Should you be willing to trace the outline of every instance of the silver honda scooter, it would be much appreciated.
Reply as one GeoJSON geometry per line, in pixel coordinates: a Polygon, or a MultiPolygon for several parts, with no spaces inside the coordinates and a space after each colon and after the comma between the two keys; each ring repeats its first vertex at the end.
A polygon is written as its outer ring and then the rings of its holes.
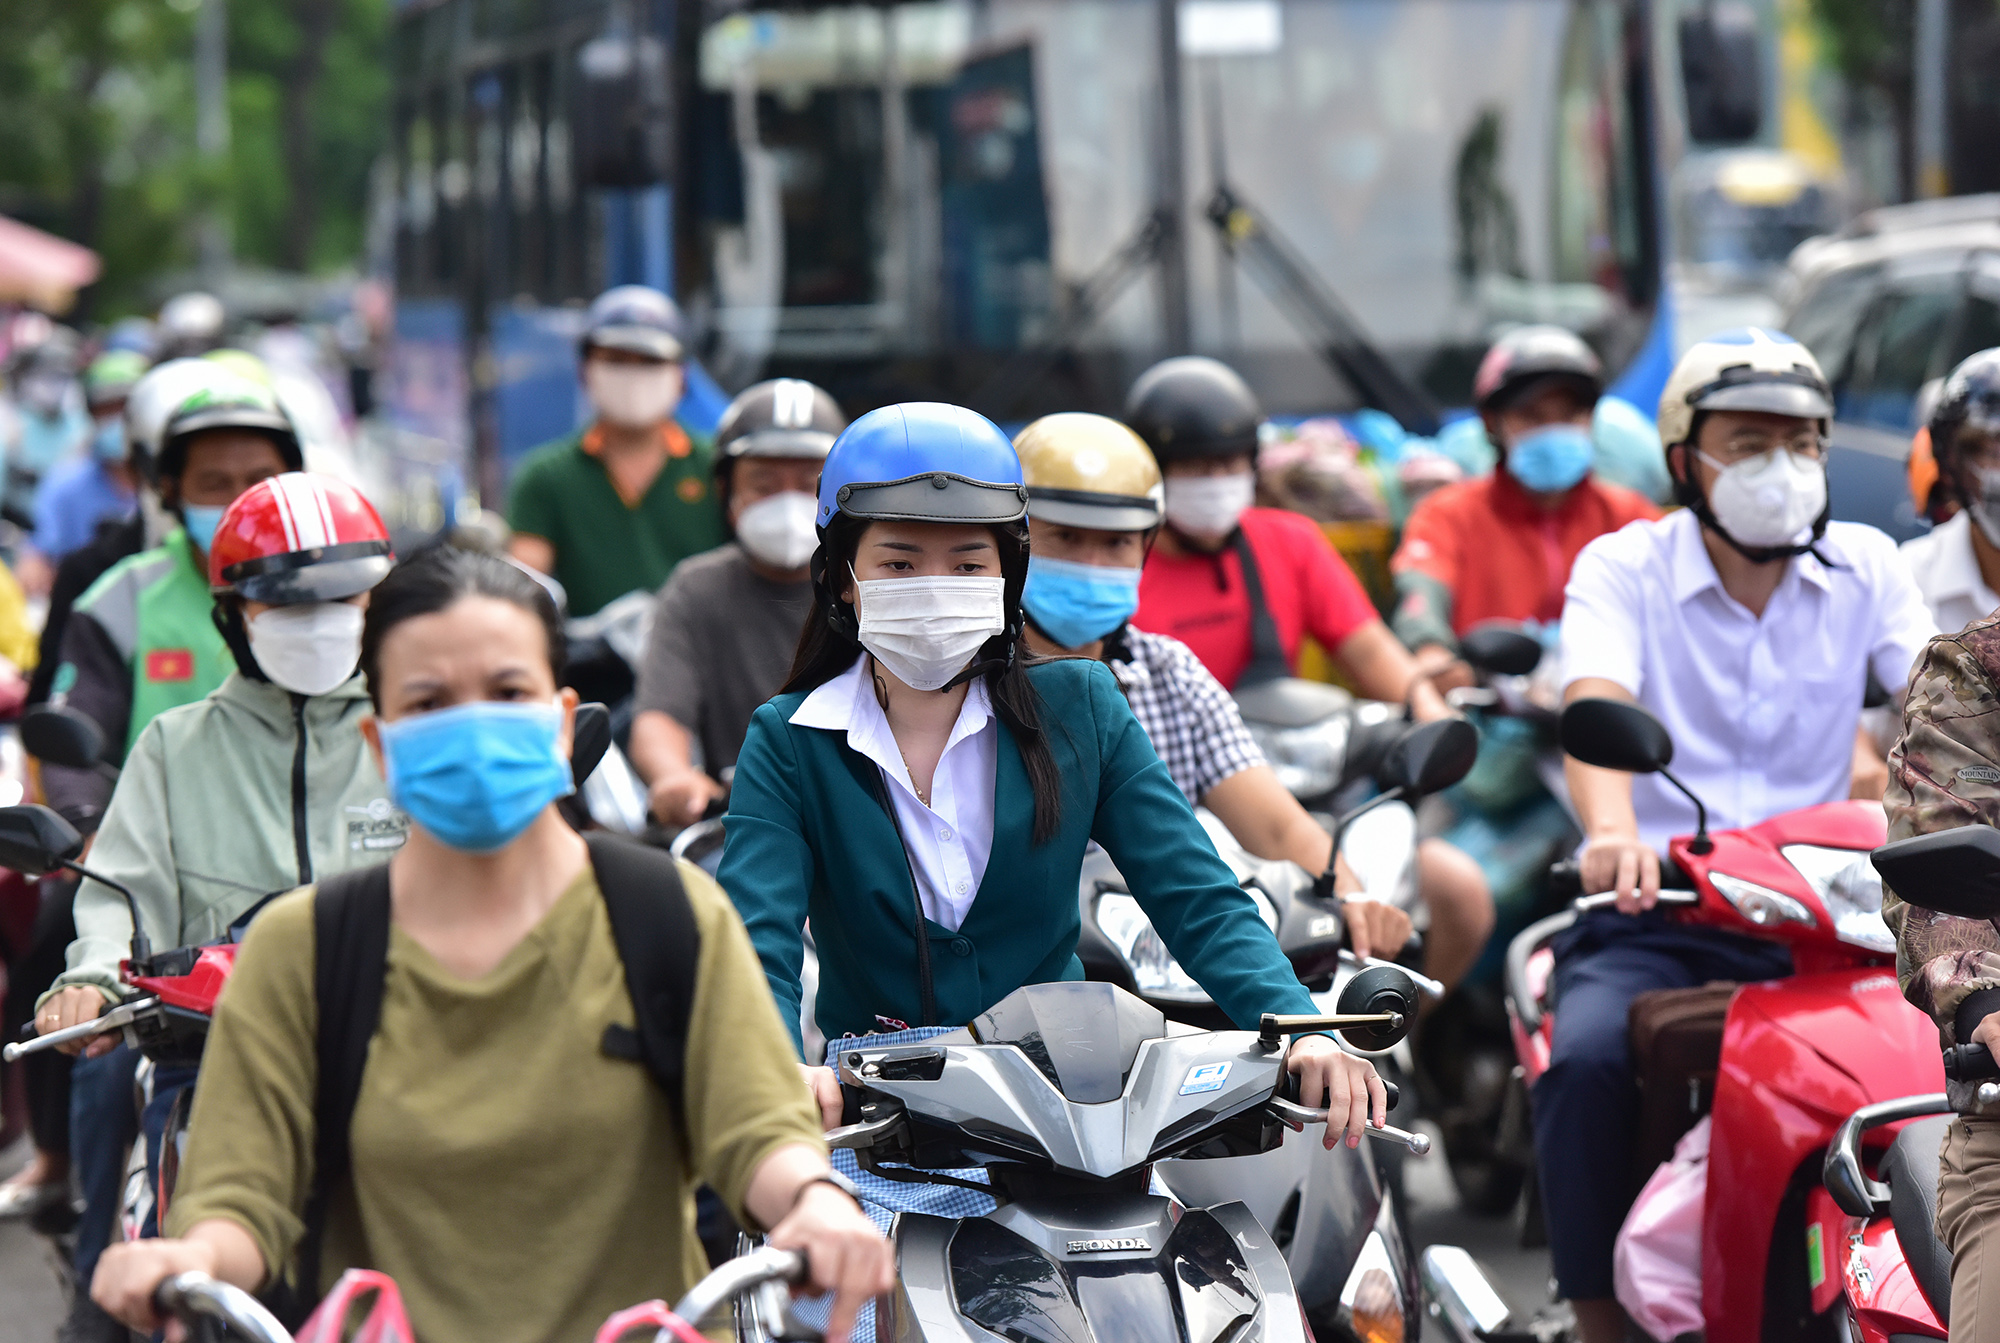
{"type": "MultiPolygon", "coordinates": [[[[1126,1340],[1251,1343],[1372,1336],[1393,1316],[1400,1336],[1413,1337],[1418,1324],[1413,1269],[1387,1224],[1360,1229],[1367,1246],[1343,1280],[1297,1283],[1263,1223],[1238,1199],[1201,1204],[1155,1190],[1155,1167],[1272,1151],[1286,1131],[1326,1122],[1326,1113],[1290,1099],[1283,1050],[1295,1032],[1331,1029],[1378,1048],[1404,1033],[1415,1012],[1414,988],[1400,971],[1382,967],[1355,978],[1341,998],[1343,1012],[1322,1017],[1265,1016],[1260,1031],[1204,1031],[1169,1021],[1156,1009],[1107,983],[1061,982],[1022,987],[963,1029],[919,1043],[871,1048],[864,1037],[839,1057],[839,1076],[859,1121],[827,1134],[830,1145],[852,1149],[864,1168],[888,1178],[936,1180],[945,1172],[983,1166],[998,1207],[983,1217],[956,1219],[905,1212],[896,1219],[897,1285],[878,1306],[877,1337],[900,1340],[1126,1340]]],[[[738,1337],[754,1341],[792,1336],[766,1306],[738,1314],[738,1337]]],[[[1369,1130],[1384,1142],[1422,1141],[1396,1128],[1369,1130]]]]}

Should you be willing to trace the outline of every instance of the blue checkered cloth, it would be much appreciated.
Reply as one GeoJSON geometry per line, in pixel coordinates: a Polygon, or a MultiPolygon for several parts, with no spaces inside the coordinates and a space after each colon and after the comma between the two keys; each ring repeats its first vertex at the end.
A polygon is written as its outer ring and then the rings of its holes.
{"type": "MultiPolygon", "coordinates": [[[[884,1179],[861,1168],[852,1152],[844,1149],[831,1153],[834,1168],[853,1181],[862,1196],[864,1210],[885,1236],[890,1232],[896,1213],[915,1212],[955,1219],[985,1216],[997,1207],[993,1197],[952,1185],[907,1183],[884,1179]]],[[[901,1031],[838,1039],[828,1042],[825,1065],[837,1068],[839,1055],[858,1046],[870,1049],[921,1042],[959,1028],[953,1027],[921,1027],[901,1031]]],[[[831,1313],[831,1294],[795,1303],[794,1310],[800,1320],[822,1329],[831,1313]]],[[[862,1309],[852,1335],[852,1343],[876,1343],[873,1304],[862,1309]]],[[[946,1172],[960,1179],[986,1183],[982,1167],[946,1172]]]]}

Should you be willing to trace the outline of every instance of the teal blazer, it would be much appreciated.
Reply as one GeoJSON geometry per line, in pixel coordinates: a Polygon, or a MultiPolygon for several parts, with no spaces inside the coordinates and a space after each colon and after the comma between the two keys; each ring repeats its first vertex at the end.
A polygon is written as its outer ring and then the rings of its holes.
{"type": "MultiPolygon", "coordinates": [[[[927,919],[938,1024],[961,1026],[1022,985],[1084,977],[1075,950],[1080,931],[1078,881],[1086,846],[1093,838],[1106,849],[1174,956],[1239,1027],[1254,1028],[1264,1012],[1311,1013],[1316,1007],[1229,867],[1221,860],[1133,714],[1109,669],[1093,660],[1065,659],[1034,664],[1027,672],[1042,699],[1042,719],[1062,781],[1060,828],[1047,842],[1032,843],[1033,797],[1018,747],[1004,721],[998,724],[994,839],[988,866],[961,928],[955,932],[927,919]]],[[[802,928],[809,916],[819,956],[818,1025],[829,1039],[887,1029],[886,1022],[922,1023],[912,880],[896,829],[881,799],[878,766],[846,745],[846,732],[791,725],[804,693],[779,696],[756,710],[735,769],[719,881],[740,910],[786,1021],[800,1043],[802,928]]]]}

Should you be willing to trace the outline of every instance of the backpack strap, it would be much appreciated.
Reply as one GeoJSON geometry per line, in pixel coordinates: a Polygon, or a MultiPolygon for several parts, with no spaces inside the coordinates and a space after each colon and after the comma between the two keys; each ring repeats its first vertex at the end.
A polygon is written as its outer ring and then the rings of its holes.
{"type": "Polygon", "coordinates": [[[609,1055],[644,1063],[665,1093],[679,1130],[686,1135],[684,1096],[687,1039],[691,1021],[701,943],[698,926],[675,860],[663,850],[601,832],[584,835],[610,920],[635,1012],[637,1035],[614,1024],[606,1029],[601,1047],[609,1055]]]}
{"type": "Polygon", "coordinates": [[[379,1021],[385,978],[391,914],[389,869],[386,863],[331,875],[316,884],[314,899],[314,978],[317,1013],[316,1035],[318,1078],[315,1101],[315,1155],[313,1179],[304,1210],[304,1230],[297,1252],[297,1278],[287,1285],[282,1303],[302,1320],[318,1302],[321,1253],[331,1199],[347,1178],[350,1164],[350,1130],[371,1040],[379,1021]]]}
{"type": "Polygon", "coordinates": [[[1240,689],[1293,675],[1277,627],[1265,596],[1260,570],[1251,543],[1239,526],[1232,541],[1232,547],[1239,559],[1246,594],[1251,610],[1252,636],[1252,657],[1250,663],[1239,676],[1235,688],[1240,689]]]}

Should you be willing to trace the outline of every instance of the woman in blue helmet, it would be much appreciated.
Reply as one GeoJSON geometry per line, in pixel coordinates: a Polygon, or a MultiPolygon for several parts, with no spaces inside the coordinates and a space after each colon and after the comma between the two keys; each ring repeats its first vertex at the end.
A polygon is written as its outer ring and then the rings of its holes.
{"type": "MultiPolygon", "coordinates": [[[[1105,666],[1089,659],[1035,659],[1021,644],[1020,596],[1027,569],[1026,489],[1014,447],[993,423],[958,406],[918,403],[886,407],[859,418],[834,443],[818,487],[820,545],[811,562],[815,601],[788,684],[754,715],[735,773],[720,880],[738,904],[785,1018],[798,1034],[803,925],[810,919],[820,961],[816,1020],[831,1042],[844,1035],[957,1028],[1024,984],[1079,978],[1077,881],[1086,846],[1094,838],[1110,853],[1173,954],[1238,1025],[1254,1027],[1262,1012],[1311,1013],[1316,1009],[1254,907],[1209,843],[1105,666]]],[[[1360,1144],[1364,1122],[1385,1120],[1384,1092],[1372,1066],[1320,1035],[1295,1041],[1288,1062],[1310,1104],[1331,1104],[1326,1143],[1360,1144]]],[[[830,1068],[807,1068],[827,1126],[839,1123],[840,1095],[830,1068]]]]}

